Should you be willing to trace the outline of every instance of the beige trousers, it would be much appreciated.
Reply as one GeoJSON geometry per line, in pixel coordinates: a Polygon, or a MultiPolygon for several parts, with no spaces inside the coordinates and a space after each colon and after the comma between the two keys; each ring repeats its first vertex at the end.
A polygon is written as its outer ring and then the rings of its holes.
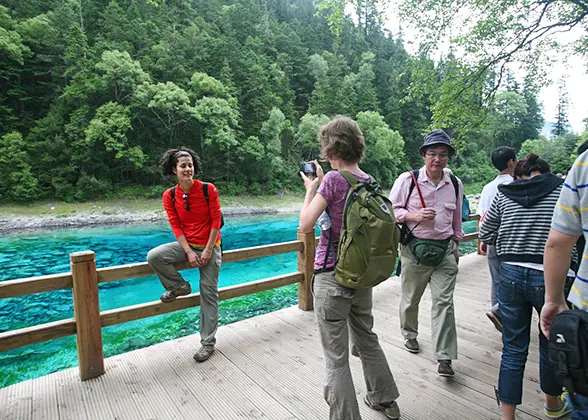
{"type": "Polygon", "coordinates": [[[418,337],[418,323],[419,303],[427,285],[430,286],[432,303],[431,312],[431,319],[432,341],[435,349],[437,360],[450,360],[457,359],[457,340],[453,296],[458,269],[452,250],[454,242],[450,242],[446,256],[440,264],[434,267],[418,264],[408,246],[401,246],[401,282],[402,296],[400,306],[400,316],[401,330],[405,339],[413,339],[418,337]]]}

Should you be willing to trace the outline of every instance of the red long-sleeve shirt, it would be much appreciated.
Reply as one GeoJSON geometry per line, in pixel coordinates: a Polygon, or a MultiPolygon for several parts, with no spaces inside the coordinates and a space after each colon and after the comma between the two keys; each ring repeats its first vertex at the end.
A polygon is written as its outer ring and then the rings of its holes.
{"type": "Polygon", "coordinates": [[[187,195],[190,211],[185,210],[185,201],[183,198],[184,193],[180,186],[176,184],[175,195],[175,208],[172,200],[171,193],[172,188],[167,189],[163,194],[163,204],[168,217],[169,223],[176,238],[184,235],[191,246],[205,246],[208,242],[211,229],[219,229],[216,245],[220,245],[221,235],[220,231],[221,221],[221,212],[218,192],[213,184],[209,183],[208,187],[209,205],[206,201],[203,191],[203,184],[200,180],[195,180],[187,195]]]}

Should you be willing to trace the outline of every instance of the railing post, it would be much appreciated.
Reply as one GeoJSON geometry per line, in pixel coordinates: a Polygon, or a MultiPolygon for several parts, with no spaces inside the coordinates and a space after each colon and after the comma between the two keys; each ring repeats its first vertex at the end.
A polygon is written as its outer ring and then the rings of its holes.
{"type": "Polygon", "coordinates": [[[298,270],[304,274],[304,281],[298,284],[298,305],[301,310],[313,310],[313,299],[311,291],[311,280],[313,275],[313,271],[315,254],[315,234],[314,230],[309,233],[303,233],[298,230],[298,240],[303,241],[303,250],[298,252],[298,270]]]}
{"type": "Polygon", "coordinates": [[[91,251],[70,253],[70,262],[73,281],[73,302],[76,325],[76,336],[80,376],[82,381],[100,376],[105,373],[102,340],[97,275],[95,259],[95,253],[91,251]]]}

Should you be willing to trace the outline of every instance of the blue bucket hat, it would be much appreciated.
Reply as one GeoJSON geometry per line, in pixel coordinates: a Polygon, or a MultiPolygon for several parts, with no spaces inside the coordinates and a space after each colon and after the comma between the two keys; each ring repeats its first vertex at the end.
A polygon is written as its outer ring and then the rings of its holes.
{"type": "Polygon", "coordinates": [[[449,156],[452,157],[455,153],[455,148],[451,144],[451,139],[442,129],[437,129],[430,132],[424,139],[423,145],[419,149],[419,153],[422,154],[427,147],[438,145],[444,145],[448,148],[449,152],[449,156]]]}

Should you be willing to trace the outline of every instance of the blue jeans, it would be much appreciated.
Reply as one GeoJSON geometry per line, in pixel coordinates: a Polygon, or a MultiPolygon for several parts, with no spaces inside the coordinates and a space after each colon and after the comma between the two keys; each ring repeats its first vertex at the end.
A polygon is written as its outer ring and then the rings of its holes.
{"type": "MultiPolygon", "coordinates": [[[[503,325],[503,348],[498,387],[498,397],[501,402],[516,405],[522,403],[522,386],[524,370],[529,348],[532,313],[534,308],[539,314],[544,303],[545,288],[544,283],[544,275],[542,271],[506,264],[501,264],[500,271],[500,281],[498,291],[498,300],[501,312],[503,325]]],[[[557,383],[553,366],[549,360],[548,353],[548,339],[539,331],[540,365],[540,387],[545,394],[556,396],[561,395],[562,389],[557,383]]]]}
{"type": "Polygon", "coordinates": [[[588,397],[583,396],[579,395],[575,395],[578,400],[579,404],[581,404],[581,409],[574,407],[573,412],[572,410],[571,420],[588,420],[588,397]]]}

